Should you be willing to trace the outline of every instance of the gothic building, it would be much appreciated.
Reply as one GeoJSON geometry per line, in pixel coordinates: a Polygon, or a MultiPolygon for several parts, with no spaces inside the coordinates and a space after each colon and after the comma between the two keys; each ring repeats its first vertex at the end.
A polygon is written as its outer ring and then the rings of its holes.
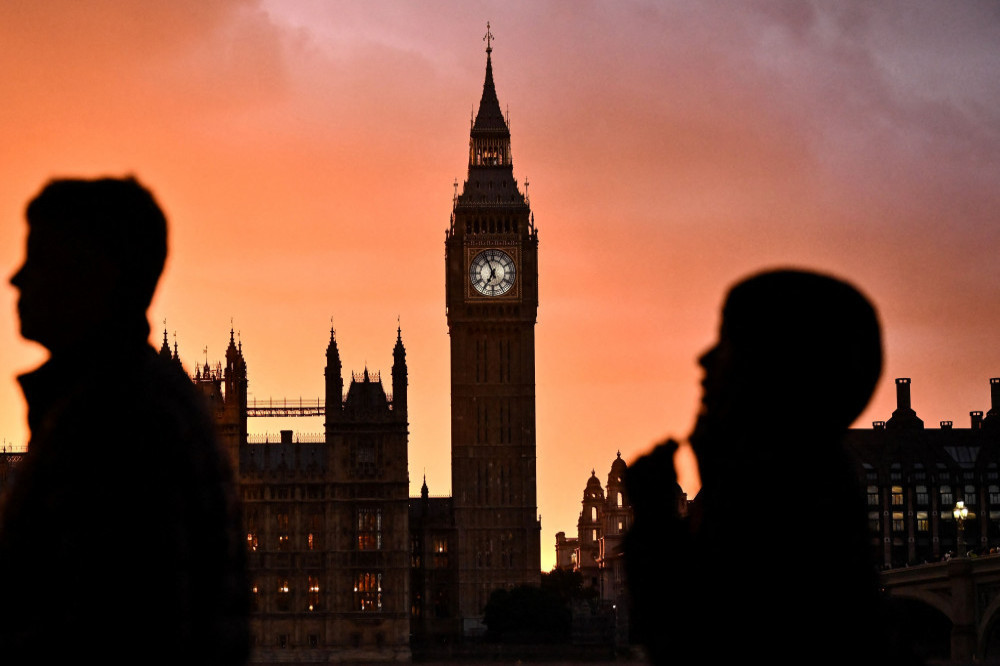
{"type": "MultiPolygon", "coordinates": [[[[482,612],[493,589],[540,582],[540,524],[537,516],[534,333],[538,303],[538,237],[526,192],[520,190],[513,174],[510,131],[498,100],[493,78],[491,34],[487,31],[486,68],[481,102],[470,132],[468,174],[460,193],[456,190],[445,243],[446,313],[450,337],[452,497],[430,497],[425,483],[420,497],[409,498],[406,352],[397,327],[388,393],[379,372],[353,372],[346,386],[335,332],[331,330],[325,357],[325,403],[248,403],[248,371],[242,345],[231,330],[224,363],[198,365],[191,377],[210,405],[224,446],[237,473],[252,583],[254,662],[395,661],[411,659],[411,645],[456,640],[482,632],[482,612]],[[299,438],[289,429],[276,437],[249,435],[248,419],[257,416],[323,416],[323,435],[299,438]]],[[[21,453],[0,452],[0,488],[13,478],[21,453]]],[[[177,346],[169,348],[165,334],[160,354],[180,364],[177,346]]]]}
{"type": "MultiPolygon", "coordinates": [[[[193,379],[213,408],[223,443],[235,456],[251,575],[253,612],[251,624],[255,661],[285,661],[291,653],[299,660],[325,660],[335,653],[344,661],[409,659],[410,653],[410,558],[407,405],[407,370],[401,330],[397,329],[391,376],[391,393],[386,392],[379,374],[365,370],[352,374],[346,393],[337,341],[332,329],[326,353],[326,406],[259,406],[247,403],[247,368],[242,349],[231,333],[225,366],[197,368],[193,379]],[[246,436],[248,416],[313,415],[325,413],[325,435],[313,440],[296,439],[290,430],[282,431],[277,441],[246,436]]],[[[161,354],[170,355],[165,341],[161,354]]]]}
{"type": "Polygon", "coordinates": [[[395,660],[409,658],[412,646],[433,645],[480,633],[484,607],[493,589],[540,582],[540,558],[535,469],[534,327],[537,309],[537,236],[528,202],[513,177],[509,130],[496,97],[489,42],[480,110],[471,128],[468,175],[461,193],[456,193],[445,245],[447,317],[451,339],[452,452],[452,497],[430,497],[425,482],[420,498],[408,498],[407,368],[400,329],[393,350],[391,393],[386,393],[378,373],[354,373],[346,391],[337,340],[332,329],[326,353],[325,405],[247,404],[247,363],[231,331],[225,366],[198,368],[193,379],[211,402],[224,441],[238,471],[253,581],[255,658],[261,661],[304,660],[395,660]],[[325,433],[318,441],[305,441],[284,430],[276,442],[247,436],[249,416],[325,415],[325,433]]]}
{"type": "Polygon", "coordinates": [[[481,631],[481,614],[493,589],[540,582],[540,524],[537,517],[534,332],[538,303],[538,235],[526,195],[520,191],[513,175],[510,131],[496,95],[491,58],[491,34],[487,32],[486,75],[480,104],[470,132],[468,173],[460,194],[456,193],[445,245],[447,319],[450,337],[452,410],[451,425],[452,504],[455,525],[458,584],[457,612],[466,633],[481,631]]]}

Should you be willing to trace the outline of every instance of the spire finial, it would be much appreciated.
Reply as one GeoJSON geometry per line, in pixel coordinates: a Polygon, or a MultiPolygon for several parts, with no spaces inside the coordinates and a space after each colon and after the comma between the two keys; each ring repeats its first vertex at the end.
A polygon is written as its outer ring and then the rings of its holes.
{"type": "Polygon", "coordinates": [[[486,51],[488,55],[492,52],[491,41],[495,38],[490,29],[490,24],[491,23],[487,22],[487,31],[485,36],[484,36],[483,40],[487,42],[487,47],[486,51]]]}

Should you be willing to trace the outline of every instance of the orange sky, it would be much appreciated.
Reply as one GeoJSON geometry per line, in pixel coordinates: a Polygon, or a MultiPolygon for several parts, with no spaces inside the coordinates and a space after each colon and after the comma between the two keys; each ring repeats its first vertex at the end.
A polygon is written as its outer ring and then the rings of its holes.
{"type": "MultiPolygon", "coordinates": [[[[171,220],[171,256],[150,316],[158,345],[164,321],[187,366],[222,359],[232,320],[248,360],[251,397],[320,397],[331,316],[346,370],[389,370],[398,316],[409,361],[411,492],[417,493],[424,472],[432,495],[450,494],[448,344],[444,307],[443,245],[455,180],[465,177],[470,117],[483,89],[485,22],[492,23],[497,94],[510,115],[515,175],[528,189],[540,237],[540,304],[537,328],[538,473],[543,569],[554,563],[554,532],[574,533],[583,489],[593,467],[604,482],[617,450],[629,462],[665,435],[686,435],[698,400],[697,354],[712,342],[724,289],[751,271],[779,264],[813,267],[849,277],[879,306],[886,331],[887,366],[881,388],[859,423],[888,418],[895,404],[893,377],[912,377],[913,406],[930,427],[945,419],[965,428],[971,410],[989,410],[989,377],[1000,376],[1000,79],[1000,10],[996,3],[574,2],[152,2],[45,2],[7,2],[0,6],[0,71],[4,72],[0,124],[0,263],[10,276],[22,259],[24,204],[52,176],[136,175],[153,189],[171,220]]],[[[5,286],[0,303],[0,437],[7,446],[25,443],[24,405],[13,376],[38,364],[45,354],[16,335],[15,291],[5,286]]],[[[275,433],[287,423],[252,420],[251,431],[275,433]]],[[[300,433],[321,432],[321,419],[291,422],[300,433]]],[[[108,422],[114,424],[114,396],[108,396],[108,422]]]]}

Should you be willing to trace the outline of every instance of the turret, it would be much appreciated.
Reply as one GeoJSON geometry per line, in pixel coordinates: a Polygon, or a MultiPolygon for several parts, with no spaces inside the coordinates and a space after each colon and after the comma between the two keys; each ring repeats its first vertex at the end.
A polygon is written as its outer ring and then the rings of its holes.
{"type": "Polygon", "coordinates": [[[161,347],[159,351],[159,355],[166,360],[171,360],[172,356],[168,341],[168,333],[166,329],[164,329],[163,334],[163,342],[161,347]]]}
{"type": "Polygon", "coordinates": [[[401,328],[397,327],[397,338],[393,352],[392,381],[392,390],[393,396],[392,407],[394,415],[399,419],[405,421],[407,417],[407,370],[405,356],[405,349],[401,340],[401,328]]]}
{"type": "Polygon", "coordinates": [[[239,472],[239,448],[247,442],[248,388],[247,367],[242,352],[242,343],[235,340],[235,332],[231,327],[229,344],[226,351],[226,364],[223,376],[224,392],[224,415],[220,430],[221,436],[230,456],[234,471],[239,472]]]}
{"type": "Polygon", "coordinates": [[[338,420],[342,417],[344,394],[343,389],[342,366],[334,330],[331,326],[330,339],[326,353],[325,384],[325,390],[326,418],[327,424],[338,420]]]}
{"type": "Polygon", "coordinates": [[[226,353],[225,386],[225,398],[228,405],[234,405],[238,413],[244,418],[247,410],[247,370],[245,360],[242,354],[241,342],[237,344],[233,328],[230,332],[230,341],[226,353]]]}
{"type": "Polygon", "coordinates": [[[609,510],[625,507],[628,503],[625,494],[624,477],[626,472],[627,466],[619,451],[616,459],[612,464],[608,477],[607,484],[607,505],[609,510]]]}
{"type": "Polygon", "coordinates": [[[603,517],[604,504],[605,500],[604,492],[594,469],[588,481],[583,496],[582,504],[583,508],[578,523],[579,536],[581,545],[588,544],[595,544],[601,535],[601,521],[603,517]]]}

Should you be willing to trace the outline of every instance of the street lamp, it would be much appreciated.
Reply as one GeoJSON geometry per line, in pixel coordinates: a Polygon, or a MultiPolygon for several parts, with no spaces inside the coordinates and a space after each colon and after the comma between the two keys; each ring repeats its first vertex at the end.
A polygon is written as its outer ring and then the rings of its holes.
{"type": "Polygon", "coordinates": [[[953,515],[957,524],[957,553],[959,557],[964,556],[964,522],[967,517],[969,512],[963,500],[958,500],[953,510],[953,515]]]}

